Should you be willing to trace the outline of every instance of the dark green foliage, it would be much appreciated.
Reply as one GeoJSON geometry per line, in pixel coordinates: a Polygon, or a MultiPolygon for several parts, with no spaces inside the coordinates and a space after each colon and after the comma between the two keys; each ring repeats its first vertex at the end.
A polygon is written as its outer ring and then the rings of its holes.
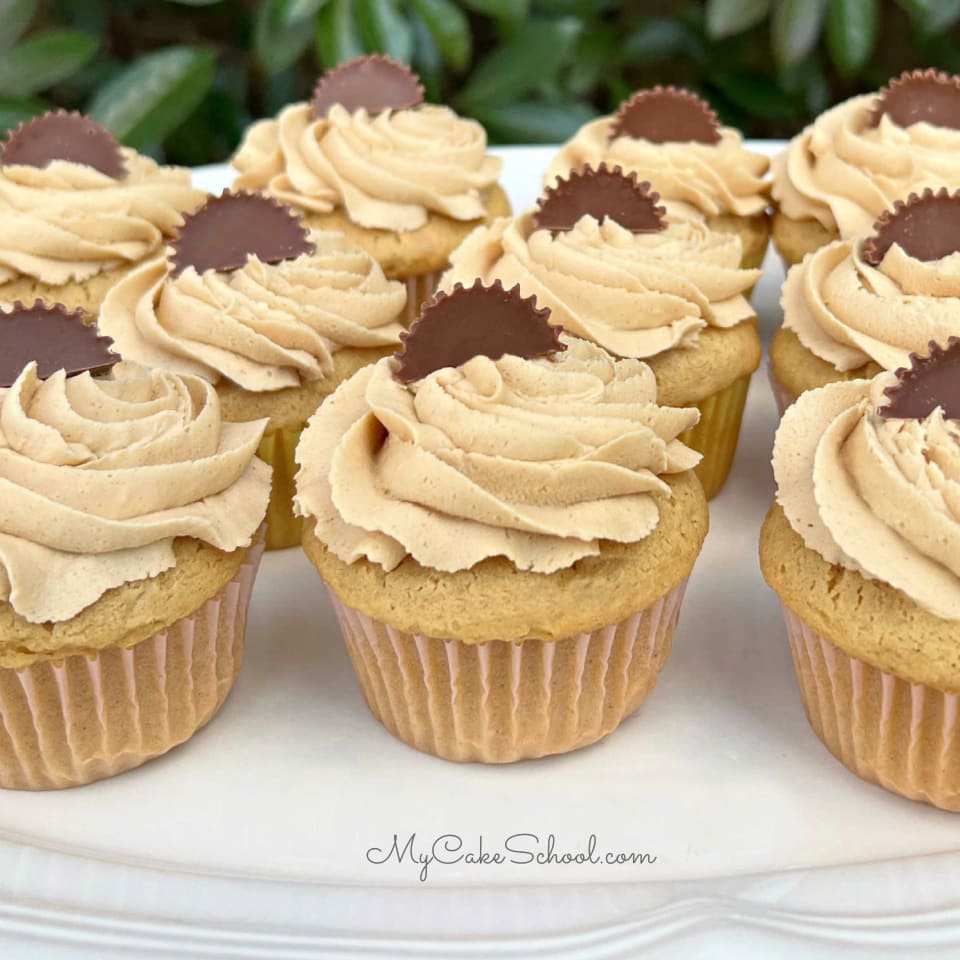
{"type": "Polygon", "coordinates": [[[51,0],[0,0],[0,131],[55,105],[86,110],[107,124],[125,142],[170,161],[197,164],[225,159],[250,121],[309,94],[318,72],[364,51],[378,51],[411,61],[422,77],[430,100],[446,102],[485,123],[494,141],[547,142],[562,140],[593,115],[611,110],[634,89],[660,82],[689,86],[707,97],[725,120],[756,136],[789,136],[830,103],[876,86],[906,68],[933,66],[960,72],[960,0],[680,0],[621,3],[597,0],[51,0]]]}

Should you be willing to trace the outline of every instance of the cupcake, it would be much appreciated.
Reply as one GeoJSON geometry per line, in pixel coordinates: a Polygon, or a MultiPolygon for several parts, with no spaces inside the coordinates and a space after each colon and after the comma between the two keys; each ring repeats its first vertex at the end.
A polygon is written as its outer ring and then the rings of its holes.
{"type": "Polygon", "coordinates": [[[423,301],[430,297],[453,249],[476,225],[510,213],[509,202],[497,182],[502,162],[486,152],[486,135],[479,123],[459,117],[447,107],[423,104],[423,86],[405,66],[388,58],[365,56],[342,65],[321,76],[310,103],[294,103],[276,117],[253,124],[232,161],[239,174],[233,188],[262,191],[302,211],[307,227],[342,232],[350,241],[363,247],[380,263],[388,277],[407,283],[410,324],[423,301]]]}
{"type": "Polygon", "coordinates": [[[116,285],[105,300],[100,315],[100,330],[113,339],[123,357],[148,366],[206,378],[215,385],[225,420],[235,423],[269,419],[258,454],[274,468],[266,538],[268,550],[300,544],[300,522],[292,513],[294,450],[307,420],[337,385],[361,367],[393,353],[399,347],[406,297],[402,283],[388,280],[370,255],[337,232],[305,229],[290,209],[263,195],[224,192],[189,217],[172,244],[170,263],[159,258],[147,263],[116,285]]]}
{"type": "Polygon", "coordinates": [[[960,338],[943,347],[931,343],[930,354],[893,373],[885,371],[873,379],[834,383],[803,394],[784,416],[777,435],[773,461],[779,492],[762,531],[760,556],[764,577],[781,599],[803,699],[812,728],[833,754],[855,773],[894,792],[950,810],[960,810],[960,724],[956,698],[960,690],[960,496],[960,338]]]}
{"type": "Polygon", "coordinates": [[[707,103],[690,91],[659,86],[638,92],[622,103],[616,114],[589,122],[564,146],[548,168],[546,184],[587,165],[596,167],[602,162],[638,173],[644,180],[650,180],[671,210],[675,209],[697,219],[704,219],[711,230],[738,235],[742,246],[742,267],[753,268],[761,266],[768,243],[768,185],[763,179],[770,163],[766,157],[744,149],[741,133],[721,125],[707,103]]]}
{"type": "Polygon", "coordinates": [[[638,360],[617,360],[593,343],[564,335],[548,323],[549,312],[513,290],[478,285],[439,295],[425,307],[399,354],[362,370],[344,384],[310,421],[298,448],[297,507],[304,517],[304,549],[330,590],[350,655],[369,708],[390,733],[417,749],[451,760],[501,763],[569,751],[592,743],[615,729],[647,697],[668,654],[685,584],[708,528],[707,504],[692,469],[700,457],[677,439],[697,422],[697,410],[657,406],[654,374],[638,360]]]}
{"type": "Polygon", "coordinates": [[[805,255],[837,239],[850,239],[868,234],[875,220],[898,200],[927,188],[960,188],[960,78],[932,70],[904,72],[877,93],[854,97],[827,111],[790,142],[786,150],[774,159],[772,194],[777,205],[772,228],[774,243],[787,265],[800,262],[805,255]]]}
{"type": "Polygon", "coordinates": [[[266,422],[223,423],[217,393],[206,380],[124,364],[79,313],[38,302],[0,312],[0,575],[0,787],[37,790],[69,787],[112,776],[169,751],[205,724],[225,701],[241,664],[246,610],[262,546],[261,528],[269,492],[269,468],[255,457],[266,422]]]}
{"type": "Polygon", "coordinates": [[[58,302],[94,315],[109,288],[134,267],[161,252],[167,239],[182,222],[182,213],[197,208],[205,194],[191,187],[189,170],[163,166],[119,144],[106,129],[83,115],[61,111],[36,118],[10,133],[0,150],[0,302],[58,302]]]}
{"type": "Polygon", "coordinates": [[[781,413],[800,393],[835,381],[871,378],[882,370],[892,371],[908,365],[910,354],[924,352],[931,341],[945,343],[951,335],[960,335],[960,191],[950,195],[945,188],[936,193],[929,189],[896,203],[892,211],[884,212],[867,238],[835,241],[813,252],[789,270],[782,294],[784,323],[771,340],[771,380],[781,413]]]}
{"type": "Polygon", "coordinates": [[[502,218],[476,230],[452,256],[452,267],[441,280],[443,290],[481,278],[486,284],[498,279],[551,310],[551,318],[573,336],[594,342],[617,357],[646,360],[656,377],[658,401],[671,407],[697,406],[702,417],[680,440],[704,455],[696,470],[709,499],[722,489],[734,456],[749,381],[762,356],[755,315],[746,297],[761,271],[741,268],[741,242],[736,234],[711,231],[703,221],[667,218],[651,185],[603,164],[559,179],[538,202],[537,207],[514,219],[502,218]]]}

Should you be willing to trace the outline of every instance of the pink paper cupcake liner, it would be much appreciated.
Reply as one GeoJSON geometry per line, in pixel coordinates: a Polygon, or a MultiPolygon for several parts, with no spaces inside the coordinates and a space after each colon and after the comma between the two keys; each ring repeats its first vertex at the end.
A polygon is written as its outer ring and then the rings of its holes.
{"type": "Polygon", "coordinates": [[[60,789],[107,778],[138,766],[185,741],[210,720],[228,696],[242,663],[247,608],[263,548],[262,535],[234,577],[191,615],[176,622],[167,629],[128,648],[112,646],[90,655],[77,654],[58,659],[44,659],[22,669],[0,668],[0,787],[30,790],[60,789]]]}
{"type": "Polygon", "coordinates": [[[801,692],[810,726],[833,755],[858,776],[904,796],[953,811],[960,810],[960,728],[957,696],[921,684],[911,683],[850,656],[813,631],[804,621],[784,606],[784,615],[801,692]]]}
{"type": "Polygon", "coordinates": [[[594,631],[555,641],[494,641],[473,644],[404,633],[346,606],[331,594],[353,665],[369,709],[391,734],[414,748],[449,760],[503,763],[571,751],[595,742],[615,729],[649,694],[668,655],[686,584],[686,579],[650,607],[626,619],[594,631]]]}

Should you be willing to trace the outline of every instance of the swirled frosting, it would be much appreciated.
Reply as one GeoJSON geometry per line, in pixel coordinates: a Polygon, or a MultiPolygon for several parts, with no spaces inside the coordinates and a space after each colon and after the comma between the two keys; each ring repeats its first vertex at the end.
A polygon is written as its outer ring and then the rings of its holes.
{"type": "Polygon", "coordinates": [[[790,141],[785,151],[774,158],[772,194],[784,214],[793,219],[812,219],[844,238],[866,235],[879,215],[897,201],[925,188],[960,187],[960,131],[921,122],[902,128],[885,113],[875,128],[869,120],[875,94],[854,97],[830,109],[790,141]]]}
{"type": "Polygon", "coordinates": [[[624,135],[609,139],[614,117],[603,117],[585,125],[561,149],[546,172],[545,183],[549,185],[572,170],[588,165],[596,168],[603,161],[610,167],[618,165],[626,172],[635,172],[644,180],[650,181],[661,197],[675,209],[682,204],[703,216],[727,215],[750,216],[763,213],[767,206],[769,185],[763,179],[769,165],[768,158],[744,149],[741,135],[733,128],[721,127],[719,143],[681,142],[657,143],[624,135]]]}
{"type": "Polygon", "coordinates": [[[496,183],[503,162],[486,153],[486,135],[479,123],[458,117],[450,108],[432,105],[408,110],[386,111],[372,117],[363,109],[351,113],[335,104],[324,119],[315,118],[308,103],[296,103],[282,110],[276,119],[262,120],[251,127],[232,162],[239,172],[233,189],[259,190],[297,208],[322,215],[342,206],[352,222],[367,228],[408,231],[424,226],[432,212],[463,222],[486,216],[481,192],[496,183]]]}
{"type": "Polygon", "coordinates": [[[862,256],[862,241],[842,240],[827,245],[807,255],[803,261],[790,269],[781,294],[785,328],[793,330],[806,348],[841,372],[855,369],[872,360],[889,371],[908,366],[910,353],[925,353],[931,340],[946,344],[950,336],[960,335],[960,252],[928,263],[909,256],[899,244],[893,244],[877,267],[870,264],[862,256]]]}
{"type": "Polygon", "coordinates": [[[828,563],[835,564],[896,587],[932,614],[948,620],[960,620],[960,421],[946,420],[940,407],[923,420],[884,419],[876,411],[887,403],[883,390],[897,383],[894,374],[885,371],[874,379],[835,383],[803,394],[784,416],[776,438],[773,461],[778,488],[777,499],[795,532],[828,563]]]}
{"type": "Polygon", "coordinates": [[[41,382],[32,362],[9,389],[0,390],[0,600],[10,602],[15,612],[33,623],[68,620],[114,587],[155,576],[174,565],[173,538],[191,536],[227,552],[249,545],[265,514],[270,485],[270,468],[255,456],[266,422],[221,423],[219,401],[213,386],[202,380],[120,363],[108,379],[84,374],[68,379],[62,371],[41,382]]]}
{"type": "Polygon", "coordinates": [[[133,271],[110,290],[101,309],[99,326],[125,358],[182,374],[202,376],[215,383],[225,378],[247,390],[255,392],[278,390],[332,375],[332,355],[343,347],[370,348],[398,345],[403,328],[398,319],[407,301],[404,284],[387,280],[380,266],[363,250],[348,244],[342,234],[326,231],[311,231],[315,252],[270,265],[253,256],[242,267],[226,274],[211,270],[199,274],[190,266],[177,276],[170,275],[164,260],[154,260],[133,271]]]}
{"type": "Polygon", "coordinates": [[[551,309],[553,320],[575,336],[587,339],[622,357],[648,358],[677,347],[695,347],[698,332],[708,325],[727,329],[755,315],[745,295],[759,277],[760,271],[740,269],[741,243],[736,235],[711,232],[702,221],[675,220],[664,231],[631,233],[607,217],[602,223],[585,214],[570,231],[537,230],[530,212],[515,219],[505,218],[475,230],[451,256],[451,267],[441,280],[441,289],[450,290],[457,281],[467,285],[478,277],[488,283],[500,278],[507,288],[519,283],[523,296],[535,295],[539,304],[551,309]]]}
{"type": "Polygon", "coordinates": [[[392,357],[365,368],[341,386],[311,420],[298,447],[297,510],[317,519],[316,535],[345,563],[364,557],[390,571],[409,555],[424,567],[449,572],[466,569],[489,557],[506,556],[518,569],[549,573],[599,552],[601,540],[636,542],[651,534],[660,519],[655,494],[670,494],[662,475],[691,469],[701,458],[676,438],[699,420],[696,409],[657,407],[655,378],[647,365],[635,360],[617,361],[596,345],[565,336],[567,350],[551,359],[527,360],[508,355],[495,361],[479,355],[457,368],[443,368],[409,385],[400,384],[392,375],[392,357]]]}
{"type": "Polygon", "coordinates": [[[189,170],[162,166],[126,147],[121,151],[128,174],[119,181],[83,164],[56,160],[44,169],[20,164],[0,166],[0,284],[25,275],[55,287],[86,280],[97,274],[127,264],[134,264],[160,251],[166,238],[182,223],[181,212],[192,210],[204,199],[204,193],[191,187],[189,170]]]}

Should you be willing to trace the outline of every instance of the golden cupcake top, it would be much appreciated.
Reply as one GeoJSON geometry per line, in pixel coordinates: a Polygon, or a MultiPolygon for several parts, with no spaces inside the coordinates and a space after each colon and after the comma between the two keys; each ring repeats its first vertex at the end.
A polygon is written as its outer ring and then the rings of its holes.
{"type": "Polygon", "coordinates": [[[875,379],[835,383],[803,394],[786,412],[776,437],[773,464],[778,488],[777,499],[794,531],[824,560],[898,589],[930,613],[944,620],[960,620],[960,340],[954,337],[943,345],[932,343],[926,356],[912,356],[910,367],[880,374],[875,379]]]}
{"type": "Polygon", "coordinates": [[[931,341],[945,343],[950,336],[960,335],[960,191],[951,194],[943,187],[935,192],[929,189],[898,202],[878,219],[868,237],[833,242],[811,253],[789,271],[781,296],[785,327],[795,332],[804,347],[842,372],[854,370],[872,360],[889,371],[908,365],[911,353],[924,352],[931,341]]]}
{"type": "Polygon", "coordinates": [[[674,349],[696,348],[700,331],[708,327],[729,328],[756,316],[747,298],[761,271],[741,269],[741,242],[735,234],[711,232],[703,221],[669,217],[649,183],[639,181],[637,175],[602,165],[569,174],[547,189],[535,208],[516,218],[504,218],[475,230],[451,256],[451,267],[441,280],[442,290],[478,277],[488,283],[498,279],[509,287],[517,283],[525,296],[535,296],[568,333],[598,344],[619,357],[650,358],[674,349]]]}
{"type": "Polygon", "coordinates": [[[216,384],[224,379],[252,392],[274,391],[332,377],[334,353],[343,348],[380,348],[399,345],[407,293],[403,284],[388,280],[371,256],[336,232],[306,230],[293,210],[262,194],[227,193],[209,199],[181,228],[171,245],[169,262],[158,258],[134,270],[110,290],[101,308],[99,325],[127,359],[182,374],[203,377],[216,384]]]}
{"type": "Polygon", "coordinates": [[[153,577],[174,565],[173,539],[188,536],[229,552],[249,545],[264,517],[270,488],[270,468],[255,456],[267,421],[238,424],[222,423],[217,393],[205,379],[144,369],[118,360],[109,343],[81,315],[38,302],[29,307],[19,304],[0,312],[0,530],[0,599],[27,621],[35,623],[67,621],[115,587],[153,577]]]}
{"type": "Polygon", "coordinates": [[[768,158],[745,149],[742,137],[735,129],[722,126],[708,105],[691,91],[661,86],[637,92],[622,104],[615,114],[587,123],[559,152],[546,173],[546,184],[586,166],[616,165],[650,180],[669,206],[696,218],[722,215],[751,216],[762,214],[767,208],[769,187],[763,179],[769,165],[768,158]]]}
{"type": "Polygon", "coordinates": [[[105,271],[143,260],[162,249],[165,240],[182,221],[182,212],[197,207],[204,195],[191,187],[189,170],[164,167],[128,148],[121,147],[106,129],[81,114],[59,111],[30,120],[9,134],[0,151],[0,284],[24,275],[53,286],[83,281],[105,271]]]}
{"type": "Polygon", "coordinates": [[[362,57],[334,69],[319,80],[311,103],[292,103],[274,119],[261,120],[250,128],[232,162],[239,173],[234,188],[260,190],[307,213],[327,214],[341,207],[351,222],[366,228],[404,232],[422,228],[433,214],[464,222],[485,217],[484,193],[496,183],[503,163],[487,153],[486,133],[477,122],[459,117],[450,108],[422,103],[422,88],[414,75],[403,65],[382,57],[362,57]]]}
{"type": "Polygon", "coordinates": [[[845,240],[868,233],[877,217],[899,200],[927,188],[960,188],[960,78],[933,70],[907,71],[876,93],[854,97],[830,109],[789,142],[787,149],[773,160],[773,196],[784,214],[793,219],[813,219],[845,240]]]}
{"type": "Polygon", "coordinates": [[[666,476],[690,470],[700,459],[677,438],[698,421],[698,411],[657,406],[654,373],[638,360],[617,360],[592,343],[563,335],[549,323],[549,313],[513,289],[477,284],[436,295],[413,325],[400,354],[363,369],[339,387],[309,422],[297,451],[297,511],[316,520],[315,535],[345,564],[363,557],[389,571],[409,556],[424,567],[446,572],[468,569],[487,558],[504,556],[519,569],[547,574],[599,553],[602,541],[636,542],[650,535],[659,523],[659,499],[671,496],[666,476]]]}

